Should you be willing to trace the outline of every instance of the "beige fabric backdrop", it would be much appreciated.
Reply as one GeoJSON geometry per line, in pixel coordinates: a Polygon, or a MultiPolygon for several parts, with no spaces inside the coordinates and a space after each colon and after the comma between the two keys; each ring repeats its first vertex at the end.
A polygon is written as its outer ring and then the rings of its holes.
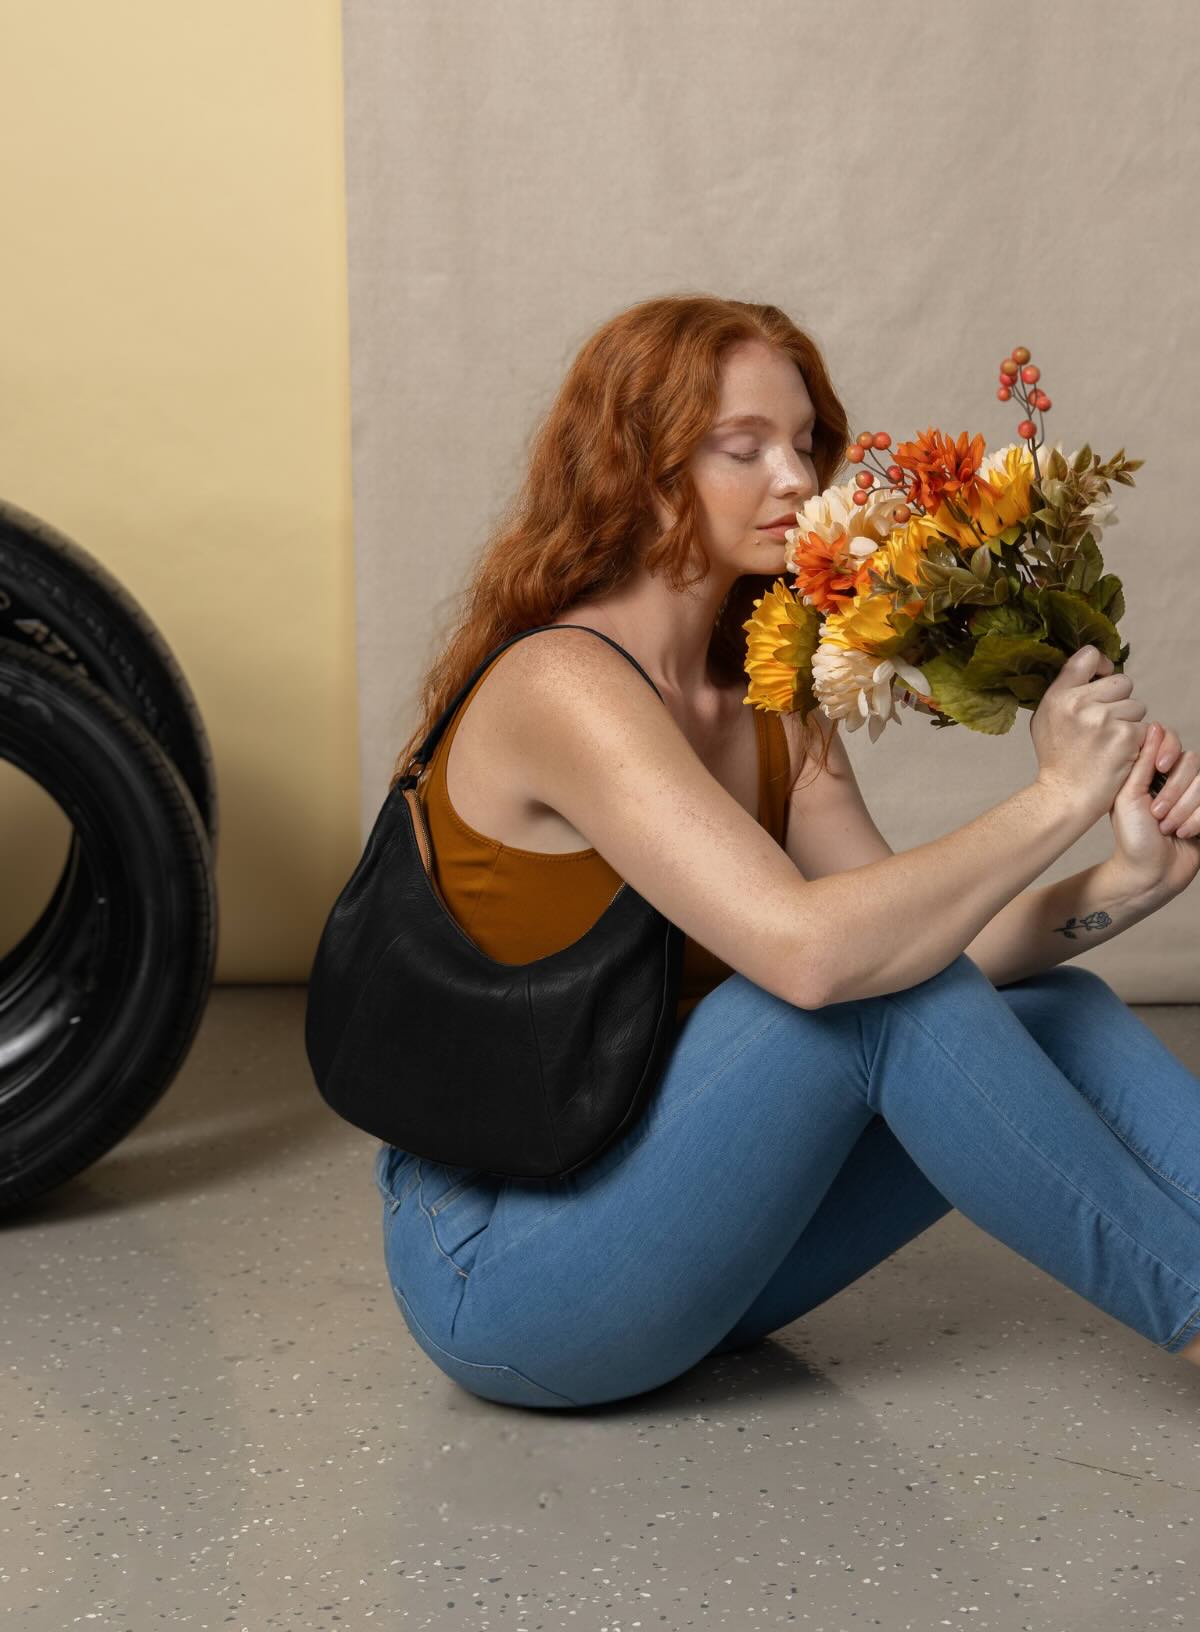
{"type": "MultiPolygon", "coordinates": [[[[375,818],[397,748],[412,727],[419,676],[448,631],[447,606],[520,476],[530,431],[585,336],[615,312],[649,295],[695,290],[778,303],[819,340],[855,426],[911,436],[928,424],[983,433],[990,448],[1014,440],[1017,415],[994,398],[998,360],[1016,343],[1032,348],[1052,400],[1050,438],[1147,459],[1137,489],[1117,488],[1122,521],[1102,539],[1106,565],[1126,581],[1131,672],[1150,711],[1200,746],[1190,434],[1200,335],[1195,288],[1198,133],[1194,111],[1200,20],[1185,0],[1151,0],[1133,12],[1118,3],[813,4],[808,0],[605,0],[601,3],[344,0],[362,834],[375,818]]],[[[957,827],[1028,780],[1036,766],[1025,713],[1004,740],[941,732],[911,714],[872,746],[863,732],[846,737],[868,803],[894,849],[908,848],[957,827]]],[[[1170,906],[1077,961],[1104,974],[1128,1001],[1200,1001],[1200,883],[1170,906]]],[[[1045,884],[1104,857],[1110,846],[1106,820],[1039,879],[1045,884]]]]}

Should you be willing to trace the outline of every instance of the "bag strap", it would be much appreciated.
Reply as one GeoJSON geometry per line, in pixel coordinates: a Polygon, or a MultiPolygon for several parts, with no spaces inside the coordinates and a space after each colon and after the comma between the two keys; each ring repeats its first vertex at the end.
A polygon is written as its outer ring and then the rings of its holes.
{"type": "Polygon", "coordinates": [[[405,773],[392,786],[406,789],[415,787],[423,770],[431,757],[454,714],[478,679],[493,660],[514,643],[542,630],[552,628],[577,628],[586,629],[605,641],[629,661],[652,687],[661,701],[663,696],[644,669],[628,651],[613,639],[590,626],[574,624],[547,624],[524,630],[514,635],[495,648],[479,663],[428,733],[423,743],[412,755],[405,773]]]}

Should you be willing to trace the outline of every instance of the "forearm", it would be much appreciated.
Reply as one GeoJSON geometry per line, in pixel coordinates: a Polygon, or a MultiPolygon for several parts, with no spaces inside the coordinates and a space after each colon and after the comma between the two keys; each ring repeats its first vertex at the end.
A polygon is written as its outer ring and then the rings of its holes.
{"type": "Polygon", "coordinates": [[[1046,970],[1114,937],[1157,910],[1164,902],[1127,885],[1119,868],[1109,859],[1049,885],[1026,890],[1012,899],[984,926],[964,951],[998,987],[1046,970]]]}
{"type": "Polygon", "coordinates": [[[805,961],[810,969],[820,968],[823,987],[818,1006],[904,990],[938,973],[969,947],[998,913],[1085,833],[1093,819],[1056,790],[1035,781],[954,831],[910,850],[804,883],[805,935],[821,941],[805,961]]]}

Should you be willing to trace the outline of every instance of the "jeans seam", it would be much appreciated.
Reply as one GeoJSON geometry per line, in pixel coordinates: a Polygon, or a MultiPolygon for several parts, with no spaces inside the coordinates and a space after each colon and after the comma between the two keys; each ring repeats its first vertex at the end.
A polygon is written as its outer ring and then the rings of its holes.
{"type": "Polygon", "coordinates": [[[1200,1203],[1200,1196],[1194,1193],[1160,1170],[1117,1129],[1089,1099],[1096,1113],[1119,1141],[1141,1162],[1165,1181],[1190,1199],[1200,1203]]]}
{"type": "Polygon", "coordinates": [[[979,1095],[1030,1150],[1050,1167],[1101,1217],[1113,1228],[1181,1283],[1192,1287],[1193,1291],[1200,1297],[1200,1288],[1163,1261],[1151,1248],[1134,1237],[1049,1156],[1038,1148],[989,1096],[967,1068],[952,1056],[935,1033],[931,1032],[921,1019],[895,1000],[894,996],[886,993],[886,1000],[920,1028],[951,1064],[958,1069],[979,1095]]]}
{"type": "Polygon", "coordinates": [[[1163,1342],[1162,1347],[1168,1350],[1181,1336],[1186,1336],[1193,1327],[1200,1333],[1200,1307],[1198,1307],[1169,1338],[1163,1342]]]}
{"type": "MultiPolygon", "coordinates": [[[[1200,1203],[1200,1195],[1163,1172],[1142,1152],[1135,1147],[1105,1116],[1078,1084],[1073,1084],[1089,1101],[1102,1121],[1136,1158],[1170,1185],[1195,1202],[1200,1203]]],[[[1041,973],[1069,977],[1070,981],[1092,984],[1111,996],[1116,996],[1106,981],[1093,970],[1074,965],[1062,965],[1041,973]]]]}
{"type": "MultiPolygon", "coordinates": [[[[875,1045],[870,1061],[867,1066],[865,1096],[869,1106],[870,1094],[870,1088],[874,1075],[875,1067],[882,1041],[882,1027],[878,1027],[876,1031],[875,1045]]],[[[862,1052],[865,1059],[866,1053],[866,1042],[864,1024],[863,1005],[860,1001],[856,1006],[856,1016],[858,1023],[862,1052]]]]}
{"type": "Polygon", "coordinates": [[[497,1372],[516,1377],[533,1388],[539,1390],[571,1406],[576,1406],[580,1403],[551,1389],[508,1364],[491,1364],[468,1361],[454,1354],[436,1341],[417,1318],[407,1297],[398,1289],[394,1289],[395,1295],[404,1305],[408,1315],[431,1346],[453,1363],[482,1373],[497,1372]]]}
{"type": "Polygon", "coordinates": [[[437,1199],[428,1210],[431,1218],[438,1216],[444,1209],[474,1183],[484,1170],[480,1169],[473,1172],[456,1183],[452,1188],[437,1199]]]}
{"type": "MultiPolygon", "coordinates": [[[[430,1236],[436,1251],[455,1272],[459,1276],[465,1280],[467,1276],[467,1272],[460,1268],[444,1250],[437,1238],[432,1216],[428,1208],[424,1205],[423,1198],[422,1178],[418,1176],[418,1203],[429,1227],[430,1236]]],[[[420,1165],[418,1161],[418,1173],[420,1176],[420,1165]]]]}
{"type": "Polygon", "coordinates": [[[383,1187],[382,1193],[387,1202],[390,1212],[394,1213],[403,1203],[416,1187],[417,1178],[415,1168],[406,1179],[401,1189],[398,1193],[387,1187],[383,1187]]]}
{"type": "Polygon", "coordinates": [[[520,1236],[509,1241],[499,1253],[484,1258],[482,1262],[476,1263],[470,1273],[479,1283],[496,1262],[505,1260],[514,1249],[524,1243],[554,1217],[570,1205],[572,1197],[542,1215],[520,1236]]]}
{"type": "Polygon", "coordinates": [[[667,1127],[727,1069],[761,1038],[768,1028],[779,1020],[780,1016],[775,1013],[770,1013],[756,1031],[742,1042],[736,1050],[722,1059],[703,1080],[660,1121],[659,1127],[667,1127]]]}
{"type": "Polygon", "coordinates": [[[419,1163],[414,1163],[414,1166],[406,1178],[403,1185],[395,1198],[398,1203],[402,1203],[415,1189],[419,1180],[419,1163]]]}
{"type": "MultiPolygon", "coordinates": [[[[1094,1105],[1100,1118],[1115,1136],[1135,1157],[1163,1179],[1167,1183],[1192,1199],[1199,1200],[1193,1193],[1161,1171],[1128,1141],[1103,1115],[1094,1105]]],[[[1184,1321],[1171,1336],[1162,1343],[1161,1347],[1167,1350],[1194,1327],[1200,1333],[1200,1305],[1184,1321]]]]}
{"type": "MultiPolygon", "coordinates": [[[[376,1177],[376,1186],[381,1196],[390,1203],[390,1210],[394,1212],[397,1206],[403,1202],[415,1187],[419,1173],[420,1160],[416,1158],[398,1193],[388,1184],[380,1181],[376,1177]]],[[[377,1165],[379,1153],[376,1156],[377,1165]]]]}

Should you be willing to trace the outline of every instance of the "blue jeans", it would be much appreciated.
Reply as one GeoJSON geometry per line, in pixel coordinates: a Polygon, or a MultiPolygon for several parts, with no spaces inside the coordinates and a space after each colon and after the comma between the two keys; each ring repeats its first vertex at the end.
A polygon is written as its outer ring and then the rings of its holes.
{"type": "Polygon", "coordinates": [[[659,1387],[709,1354],[746,1346],[823,1303],[954,1209],[1085,1299],[1171,1353],[1200,1333],[1200,1083],[1095,972],[1065,964],[997,990],[965,953],[928,980],[895,993],[801,1010],[734,972],[686,1015],[651,1103],[629,1132],[577,1172],[552,1180],[512,1180],[428,1161],[383,1144],[376,1153],[388,1277],[412,1338],[445,1374],[480,1397],[508,1404],[549,1407],[598,1404],[659,1387]]]}

